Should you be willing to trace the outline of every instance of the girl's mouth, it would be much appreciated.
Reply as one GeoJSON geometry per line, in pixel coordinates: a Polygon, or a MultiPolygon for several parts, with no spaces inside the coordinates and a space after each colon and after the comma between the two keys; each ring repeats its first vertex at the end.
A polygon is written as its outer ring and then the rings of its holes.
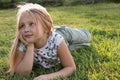
{"type": "Polygon", "coordinates": [[[25,35],[25,38],[30,38],[34,35],[25,35]]]}

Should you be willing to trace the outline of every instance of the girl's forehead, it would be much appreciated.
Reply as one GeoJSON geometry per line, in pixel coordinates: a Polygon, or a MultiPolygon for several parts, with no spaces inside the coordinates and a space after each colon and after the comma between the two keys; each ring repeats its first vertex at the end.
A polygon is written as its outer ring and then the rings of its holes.
{"type": "Polygon", "coordinates": [[[28,21],[32,21],[35,22],[35,16],[34,15],[27,12],[25,12],[21,14],[20,18],[20,22],[28,20],[28,21]]]}
{"type": "Polygon", "coordinates": [[[27,18],[25,17],[31,18],[32,16],[33,15],[27,12],[23,12],[20,17],[23,18],[27,18]]]}

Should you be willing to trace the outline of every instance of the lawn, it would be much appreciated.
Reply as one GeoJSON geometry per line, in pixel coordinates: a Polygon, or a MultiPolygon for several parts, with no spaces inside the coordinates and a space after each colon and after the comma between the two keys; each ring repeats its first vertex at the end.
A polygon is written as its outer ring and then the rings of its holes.
{"type": "MultiPolygon", "coordinates": [[[[79,28],[84,28],[88,29],[91,33],[92,37],[91,46],[89,47],[82,47],[79,49],[71,52],[74,58],[77,68],[76,72],[74,74],[67,78],[55,79],[58,80],[120,80],[120,4],[108,3],[110,4],[104,3],[100,3],[102,4],[88,5],[66,6],[58,7],[47,7],[48,12],[50,13],[53,19],[54,23],[54,25],[65,25],[70,27],[79,28]]],[[[38,68],[33,71],[30,75],[25,77],[21,77],[16,75],[11,77],[12,76],[7,75],[6,72],[8,69],[8,64],[7,60],[8,58],[8,54],[10,50],[10,48],[15,37],[16,29],[16,9],[9,9],[5,10],[0,10],[0,80],[32,80],[35,76],[43,74],[52,72],[57,71],[62,67],[59,64],[56,68],[48,69],[47,70],[43,68],[38,69],[38,68]]]]}

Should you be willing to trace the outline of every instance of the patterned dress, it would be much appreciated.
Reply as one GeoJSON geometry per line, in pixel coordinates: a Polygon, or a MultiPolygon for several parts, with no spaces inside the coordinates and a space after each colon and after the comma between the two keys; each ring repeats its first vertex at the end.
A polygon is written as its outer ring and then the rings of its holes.
{"type": "MultiPolygon", "coordinates": [[[[49,68],[53,67],[59,63],[60,63],[60,60],[57,53],[58,48],[61,43],[63,39],[63,37],[57,33],[56,32],[52,32],[52,34],[50,34],[50,35],[45,46],[39,49],[36,49],[35,47],[34,52],[34,63],[38,65],[43,66],[45,68],[49,68]]],[[[20,44],[19,49],[21,51],[26,51],[26,49],[24,45],[22,44],[20,44]]]]}

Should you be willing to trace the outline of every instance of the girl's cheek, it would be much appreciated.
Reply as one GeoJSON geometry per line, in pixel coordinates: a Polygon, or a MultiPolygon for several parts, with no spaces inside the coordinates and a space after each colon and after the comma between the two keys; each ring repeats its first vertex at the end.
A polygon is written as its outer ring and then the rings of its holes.
{"type": "Polygon", "coordinates": [[[22,32],[22,29],[19,29],[19,32],[22,32]]]}
{"type": "Polygon", "coordinates": [[[19,29],[19,34],[22,35],[22,31],[20,30],[19,29]]]}
{"type": "Polygon", "coordinates": [[[22,30],[20,30],[19,33],[22,37],[24,35],[22,30]]]}

